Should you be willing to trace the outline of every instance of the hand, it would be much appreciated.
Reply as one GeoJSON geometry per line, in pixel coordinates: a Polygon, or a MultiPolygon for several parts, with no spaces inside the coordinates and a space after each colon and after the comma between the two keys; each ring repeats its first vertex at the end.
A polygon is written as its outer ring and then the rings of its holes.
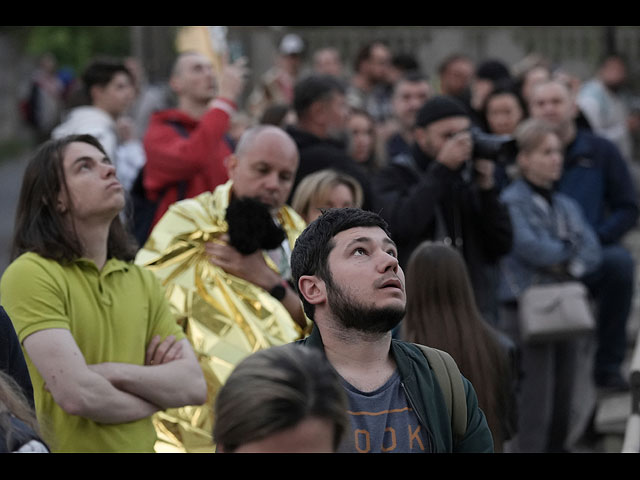
{"type": "Polygon", "coordinates": [[[175,336],[171,335],[161,342],[161,336],[157,335],[152,338],[152,339],[147,348],[145,359],[145,365],[158,365],[170,362],[179,358],[180,358],[182,353],[181,346],[176,340],[175,336]]]}
{"type": "Polygon", "coordinates": [[[116,121],[116,129],[117,135],[121,142],[125,142],[131,140],[135,138],[135,125],[132,119],[128,117],[119,117],[116,121]]]}
{"type": "Polygon", "coordinates": [[[249,70],[246,64],[247,61],[245,57],[237,59],[233,64],[228,64],[225,58],[223,60],[222,69],[219,80],[219,90],[218,95],[223,98],[234,101],[237,101],[244,88],[247,78],[249,70]]]}
{"type": "Polygon", "coordinates": [[[463,131],[446,140],[444,144],[436,156],[436,160],[447,167],[452,170],[456,170],[466,161],[471,158],[473,142],[469,131],[463,131]]]}
{"type": "Polygon", "coordinates": [[[239,252],[232,246],[228,244],[228,235],[223,235],[217,242],[209,242],[205,244],[205,251],[208,256],[211,263],[221,268],[226,272],[268,290],[281,281],[279,275],[267,265],[262,250],[258,250],[250,255],[244,255],[239,252]]]}
{"type": "Polygon", "coordinates": [[[495,165],[493,161],[485,159],[476,159],[474,162],[474,167],[476,174],[476,181],[479,187],[484,190],[488,190],[494,187],[495,183],[495,179],[494,175],[495,169],[495,165]]]}

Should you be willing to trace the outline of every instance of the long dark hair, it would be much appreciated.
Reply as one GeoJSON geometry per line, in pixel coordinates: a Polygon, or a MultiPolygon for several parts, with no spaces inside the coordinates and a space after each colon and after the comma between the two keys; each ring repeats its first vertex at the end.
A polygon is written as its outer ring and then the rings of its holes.
{"type": "MultiPolygon", "coordinates": [[[[64,152],[71,142],[82,142],[94,146],[106,155],[105,150],[97,139],[90,135],[71,135],[60,139],[50,140],[41,145],[28,163],[24,175],[16,213],[12,253],[12,260],[26,252],[33,252],[47,258],[62,262],[68,262],[83,256],[83,247],[74,229],[69,227],[56,207],[59,193],[67,188],[63,167],[64,152]]],[[[135,257],[136,245],[131,235],[127,233],[119,217],[115,216],[109,231],[107,256],[131,262],[135,257]]]]}
{"type": "Polygon", "coordinates": [[[406,273],[407,308],[401,335],[404,340],[434,347],[450,353],[455,360],[464,376],[470,380],[477,393],[479,405],[485,414],[494,438],[496,450],[501,448],[503,437],[503,423],[501,419],[506,409],[508,385],[508,356],[500,344],[495,330],[485,321],[477,308],[466,265],[460,253],[454,248],[443,244],[425,241],[411,254],[406,273]]]}

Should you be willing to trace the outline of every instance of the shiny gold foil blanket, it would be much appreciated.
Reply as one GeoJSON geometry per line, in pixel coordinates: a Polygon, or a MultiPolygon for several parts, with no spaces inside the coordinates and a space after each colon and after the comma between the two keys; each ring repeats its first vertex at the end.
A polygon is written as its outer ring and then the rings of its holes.
{"type": "MultiPolygon", "coordinates": [[[[156,452],[213,452],[213,403],[219,389],[236,365],[249,354],[265,348],[292,342],[307,335],[311,326],[303,331],[294,321],[281,303],[261,288],[233,275],[210,263],[204,249],[205,242],[214,241],[228,231],[225,216],[230,197],[232,182],[230,181],[213,191],[173,204],[153,230],[148,240],[136,257],[136,263],[153,271],[166,289],[166,295],[177,321],[183,328],[194,349],[207,381],[208,397],[206,404],[167,410],[154,415],[154,423],[158,436],[156,452]]],[[[292,249],[297,237],[306,226],[302,218],[287,205],[278,210],[277,216],[292,249]]],[[[266,262],[277,272],[274,262],[265,254],[266,262]]]]}

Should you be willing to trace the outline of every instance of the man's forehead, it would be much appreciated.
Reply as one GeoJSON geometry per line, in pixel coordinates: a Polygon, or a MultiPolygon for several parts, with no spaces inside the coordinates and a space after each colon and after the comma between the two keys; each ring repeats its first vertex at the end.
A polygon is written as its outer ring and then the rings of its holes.
{"type": "Polygon", "coordinates": [[[197,52],[190,52],[182,55],[179,59],[176,66],[176,73],[180,73],[187,69],[192,68],[196,66],[201,65],[211,66],[212,64],[211,60],[205,55],[197,52]]]}
{"type": "Polygon", "coordinates": [[[532,92],[532,99],[535,100],[545,99],[559,97],[567,98],[570,96],[569,91],[567,87],[561,83],[557,82],[544,82],[546,83],[541,83],[534,86],[532,92]]]}
{"type": "Polygon", "coordinates": [[[371,241],[389,243],[394,244],[394,243],[383,229],[377,226],[369,226],[365,227],[356,227],[344,230],[335,235],[335,239],[336,245],[347,245],[355,241],[371,241]]]}
{"type": "Polygon", "coordinates": [[[454,117],[445,118],[434,122],[427,126],[427,128],[434,132],[439,133],[458,133],[462,131],[466,130],[470,127],[471,123],[470,119],[465,116],[452,116],[454,117]]]}

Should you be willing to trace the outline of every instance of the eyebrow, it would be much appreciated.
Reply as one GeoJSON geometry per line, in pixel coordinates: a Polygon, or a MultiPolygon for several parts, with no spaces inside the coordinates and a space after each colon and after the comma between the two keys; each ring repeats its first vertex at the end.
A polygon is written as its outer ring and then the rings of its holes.
{"type": "MultiPolygon", "coordinates": [[[[373,239],[370,237],[359,237],[350,241],[345,247],[345,249],[348,249],[355,244],[362,243],[373,243],[373,239]]],[[[382,241],[385,243],[390,245],[397,249],[395,242],[388,237],[384,237],[382,241]]]]}
{"type": "Polygon", "coordinates": [[[91,156],[85,155],[74,160],[70,166],[72,168],[79,163],[87,160],[94,161],[98,161],[96,162],[102,161],[109,158],[107,157],[109,156],[103,155],[101,159],[97,159],[91,156]]]}

